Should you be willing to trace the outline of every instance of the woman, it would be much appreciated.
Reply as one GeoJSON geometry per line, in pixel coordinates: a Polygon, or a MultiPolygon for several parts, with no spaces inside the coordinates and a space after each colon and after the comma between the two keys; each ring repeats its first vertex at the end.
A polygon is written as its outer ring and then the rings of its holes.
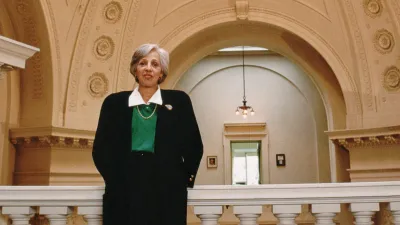
{"type": "Polygon", "coordinates": [[[203,153],[203,144],[189,96],[182,91],[168,90],[161,90],[159,84],[163,82],[168,74],[169,55],[166,51],[154,44],[144,44],[135,51],[132,58],[130,70],[139,86],[132,91],[128,91],[111,94],[104,101],[102,106],[98,125],[93,146],[93,159],[96,166],[105,181],[105,193],[103,197],[103,225],[118,225],[122,224],[137,225],[186,225],[187,187],[193,187],[198,169],[203,153]]]}

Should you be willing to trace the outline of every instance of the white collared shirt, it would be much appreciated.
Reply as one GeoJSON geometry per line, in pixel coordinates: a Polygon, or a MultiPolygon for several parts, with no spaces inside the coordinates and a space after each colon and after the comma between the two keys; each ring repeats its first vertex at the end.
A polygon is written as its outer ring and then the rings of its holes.
{"type": "Polygon", "coordinates": [[[163,101],[162,100],[160,86],[158,86],[158,88],[156,92],[153,95],[148,102],[149,103],[145,103],[139,91],[138,92],[138,87],[136,87],[129,97],[128,104],[129,108],[130,107],[143,104],[148,105],[151,103],[156,103],[154,104],[162,105],[163,101]]]}

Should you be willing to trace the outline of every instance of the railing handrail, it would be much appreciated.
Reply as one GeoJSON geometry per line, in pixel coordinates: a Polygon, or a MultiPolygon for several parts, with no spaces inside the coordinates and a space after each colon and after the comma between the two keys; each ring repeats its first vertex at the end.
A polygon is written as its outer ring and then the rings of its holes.
{"type": "MultiPolygon", "coordinates": [[[[210,185],[197,185],[192,189],[188,189],[188,205],[245,205],[286,204],[309,204],[352,203],[375,202],[400,202],[400,181],[394,181],[392,182],[369,182],[347,183],[322,183],[300,184],[267,184],[252,186],[210,185]]],[[[101,206],[104,187],[100,186],[0,186],[0,206],[101,206]]]]}

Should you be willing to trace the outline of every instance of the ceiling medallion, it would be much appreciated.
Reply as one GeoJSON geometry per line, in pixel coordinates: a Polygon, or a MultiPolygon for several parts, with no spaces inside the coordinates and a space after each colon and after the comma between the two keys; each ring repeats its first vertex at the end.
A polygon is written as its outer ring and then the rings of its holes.
{"type": "Polygon", "coordinates": [[[400,72],[399,68],[395,67],[396,66],[392,66],[385,70],[383,80],[383,84],[386,90],[390,92],[392,91],[396,91],[400,90],[400,72]]]}
{"type": "Polygon", "coordinates": [[[395,43],[395,41],[393,36],[388,30],[384,29],[379,29],[375,34],[374,43],[375,49],[379,52],[383,54],[389,53],[393,50],[395,43]]]}
{"type": "Polygon", "coordinates": [[[118,2],[113,1],[113,2],[108,3],[105,7],[103,11],[103,15],[106,21],[107,22],[113,24],[114,24],[120,20],[122,16],[123,10],[121,4],[118,2]]]}
{"type": "Polygon", "coordinates": [[[381,15],[383,7],[383,6],[380,0],[364,0],[363,4],[365,13],[369,16],[373,18],[375,18],[381,15]]]}
{"type": "Polygon", "coordinates": [[[108,91],[108,80],[105,74],[103,73],[96,72],[90,76],[87,83],[87,89],[89,93],[92,97],[99,98],[104,96],[108,91]]]}
{"type": "Polygon", "coordinates": [[[113,54],[114,53],[115,45],[113,41],[110,37],[106,36],[100,36],[94,43],[94,48],[93,50],[96,57],[97,58],[101,60],[106,60],[110,58],[113,54]]]}

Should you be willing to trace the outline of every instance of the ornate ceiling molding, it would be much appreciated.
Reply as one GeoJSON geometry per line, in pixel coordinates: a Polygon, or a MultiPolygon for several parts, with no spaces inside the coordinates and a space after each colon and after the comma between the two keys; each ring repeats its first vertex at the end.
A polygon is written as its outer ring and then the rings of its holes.
{"type": "Polygon", "coordinates": [[[353,34],[353,38],[355,46],[356,46],[354,50],[357,50],[358,56],[360,58],[356,60],[361,64],[362,71],[359,72],[362,74],[362,79],[364,88],[359,92],[365,93],[366,107],[367,111],[374,111],[375,109],[374,99],[373,95],[371,77],[366,51],[364,42],[363,37],[361,34],[360,26],[358,22],[355,10],[353,6],[356,1],[344,0],[344,4],[346,13],[348,17],[349,24],[351,27],[353,34]]]}
{"type": "Polygon", "coordinates": [[[356,148],[372,147],[392,145],[400,145],[400,126],[392,126],[390,127],[386,127],[365,129],[349,130],[330,131],[326,132],[332,142],[347,149],[356,148]]]}
{"type": "Polygon", "coordinates": [[[80,130],[74,129],[63,128],[55,127],[37,127],[35,128],[14,128],[10,129],[10,141],[15,147],[34,148],[58,147],[62,148],[85,149],[90,149],[93,147],[93,143],[95,131],[80,130]]]}

